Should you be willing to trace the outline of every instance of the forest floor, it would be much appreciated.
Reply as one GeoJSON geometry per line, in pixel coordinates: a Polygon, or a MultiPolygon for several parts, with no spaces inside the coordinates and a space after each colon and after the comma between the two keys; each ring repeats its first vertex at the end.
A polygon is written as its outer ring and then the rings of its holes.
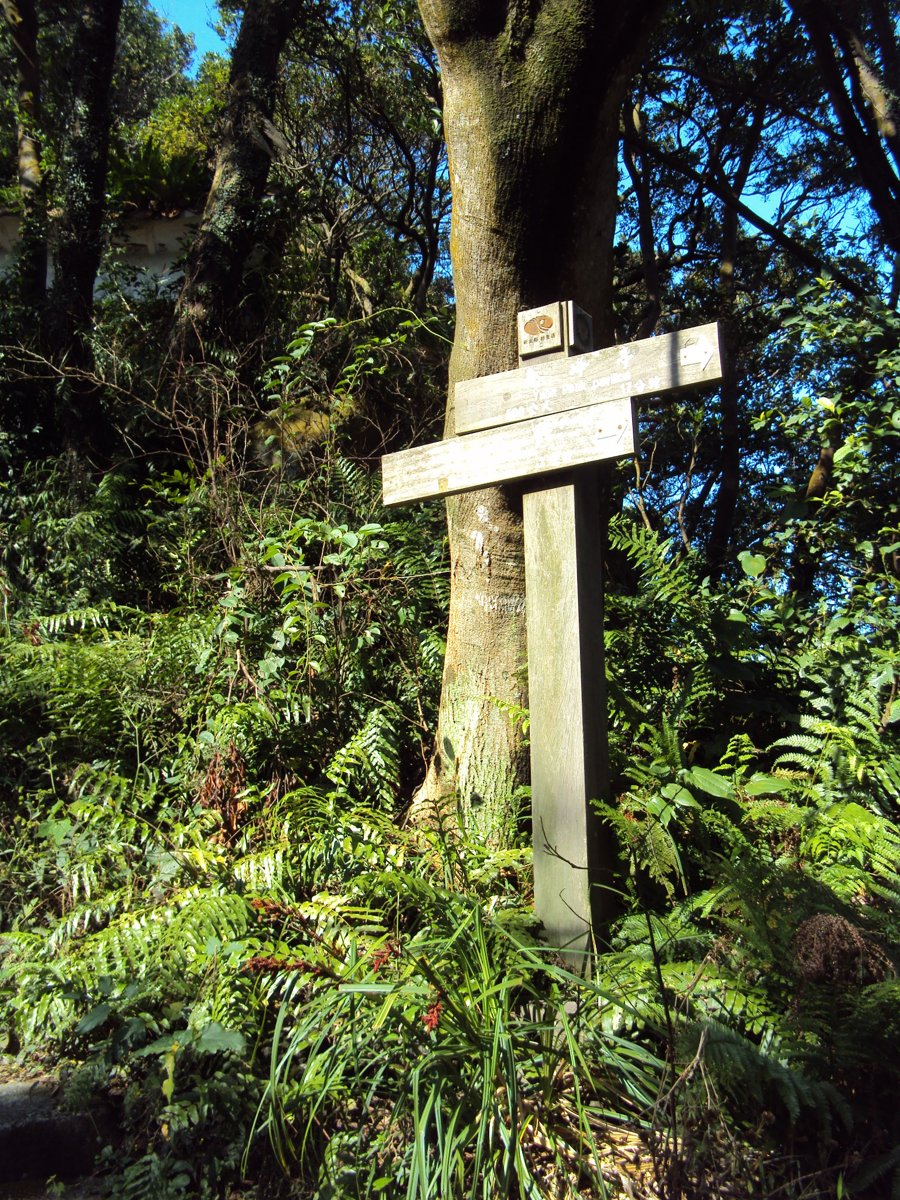
{"type": "Polygon", "coordinates": [[[64,1103],[59,1077],[37,1068],[25,1068],[8,1058],[0,1058],[0,1200],[16,1200],[27,1197],[41,1200],[63,1196],[68,1200],[92,1200],[100,1194],[91,1186],[89,1177],[102,1134],[99,1121],[92,1114],[68,1111],[64,1103]]]}
{"type": "MultiPolygon", "coordinates": [[[[100,1200],[105,1194],[93,1171],[93,1156],[109,1136],[114,1134],[108,1114],[73,1112],[66,1106],[62,1079],[45,1069],[24,1067],[9,1056],[0,1056],[0,1200],[100,1200]]],[[[609,1146],[609,1163],[604,1173],[613,1187],[623,1187],[627,1196],[654,1196],[657,1190],[648,1186],[653,1169],[639,1140],[620,1134],[609,1146]]]]}

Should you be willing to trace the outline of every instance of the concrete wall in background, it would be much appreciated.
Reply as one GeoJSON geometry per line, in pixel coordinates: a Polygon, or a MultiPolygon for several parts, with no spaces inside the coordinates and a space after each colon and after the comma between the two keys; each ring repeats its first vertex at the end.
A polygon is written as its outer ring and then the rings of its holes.
{"type": "MultiPolygon", "coordinates": [[[[138,272],[135,284],[138,288],[144,280],[162,282],[179,278],[182,272],[177,265],[200,222],[200,214],[190,209],[171,216],[161,216],[138,212],[123,218],[112,238],[109,257],[115,256],[115,262],[123,262],[138,272]]],[[[11,268],[18,235],[19,219],[18,214],[0,211],[0,277],[11,268]]],[[[47,273],[52,280],[52,265],[47,273]]],[[[102,269],[99,287],[102,287],[102,269]]]]}

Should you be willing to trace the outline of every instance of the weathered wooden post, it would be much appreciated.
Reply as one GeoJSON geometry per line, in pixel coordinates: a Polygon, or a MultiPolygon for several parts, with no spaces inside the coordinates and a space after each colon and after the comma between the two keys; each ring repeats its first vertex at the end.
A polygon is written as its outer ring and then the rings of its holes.
{"type": "Polygon", "coordinates": [[[382,459],[384,504],[435,498],[493,484],[521,481],[523,487],[535,894],[535,908],[549,944],[566,950],[570,959],[590,951],[592,929],[608,916],[615,878],[612,846],[604,844],[591,802],[609,797],[602,611],[603,591],[596,463],[636,451],[635,398],[713,382],[722,376],[716,324],[591,352],[590,318],[571,303],[560,302],[519,314],[519,369],[458,383],[455,388],[457,437],[390,455],[382,459]]]}
{"type": "MultiPolygon", "coordinates": [[[[589,465],[542,480],[529,481],[523,492],[523,510],[535,904],[549,944],[566,950],[572,964],[590,949],[592,929],[598,929],[613,912],[615,848],[592,806],[592,801],[609,799],[609,765],[603,627],[603,579],[598,467],[589,465]]],[[[593,349],[592,319],[572,303],[558,304],[518,314],[519,364],[571,357],[593,349]]],[[[625,435],[619,453],[633,452],[635,424],[632,411],[621,411],[616,418],[625,435]]]]}

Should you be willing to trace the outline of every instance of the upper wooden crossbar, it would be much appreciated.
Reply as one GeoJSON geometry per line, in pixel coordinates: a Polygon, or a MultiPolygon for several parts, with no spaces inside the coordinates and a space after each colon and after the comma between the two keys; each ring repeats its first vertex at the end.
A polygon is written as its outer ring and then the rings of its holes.
{"type": "Polygon", "coordinates": [[[459,434],[512,423],[605,401],[667,393],[714,382],[721,378],[721,355],[718,323],[711,324],[546,362],[536,361],[506,372],[462,381],[454,385],[455,429],[459,434]]]}

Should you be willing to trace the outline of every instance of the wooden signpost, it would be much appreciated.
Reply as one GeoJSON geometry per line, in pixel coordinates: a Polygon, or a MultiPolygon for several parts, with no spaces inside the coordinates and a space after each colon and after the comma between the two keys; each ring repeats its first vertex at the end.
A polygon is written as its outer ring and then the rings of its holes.
{"type": "Polygon", "coordinates": [[[722,377],[718,329],[714,324],[591,352],[590,318],[571,303],[560,302],[518,314],[520,368],[455,385],[456,437],[382,458],[383,492],[385,505],[435,498],[496,484],[519,481],[523,489],[535,903],[548,943],[565,950],[570,958],[590,951],[592,926],[602,922],[615,881],[612,847],[604,847],[591,801],[609,798],[602,608],[603,593],[596,463],[635,452],[637,445],[635,399],[713,382],[722,377]]]}

